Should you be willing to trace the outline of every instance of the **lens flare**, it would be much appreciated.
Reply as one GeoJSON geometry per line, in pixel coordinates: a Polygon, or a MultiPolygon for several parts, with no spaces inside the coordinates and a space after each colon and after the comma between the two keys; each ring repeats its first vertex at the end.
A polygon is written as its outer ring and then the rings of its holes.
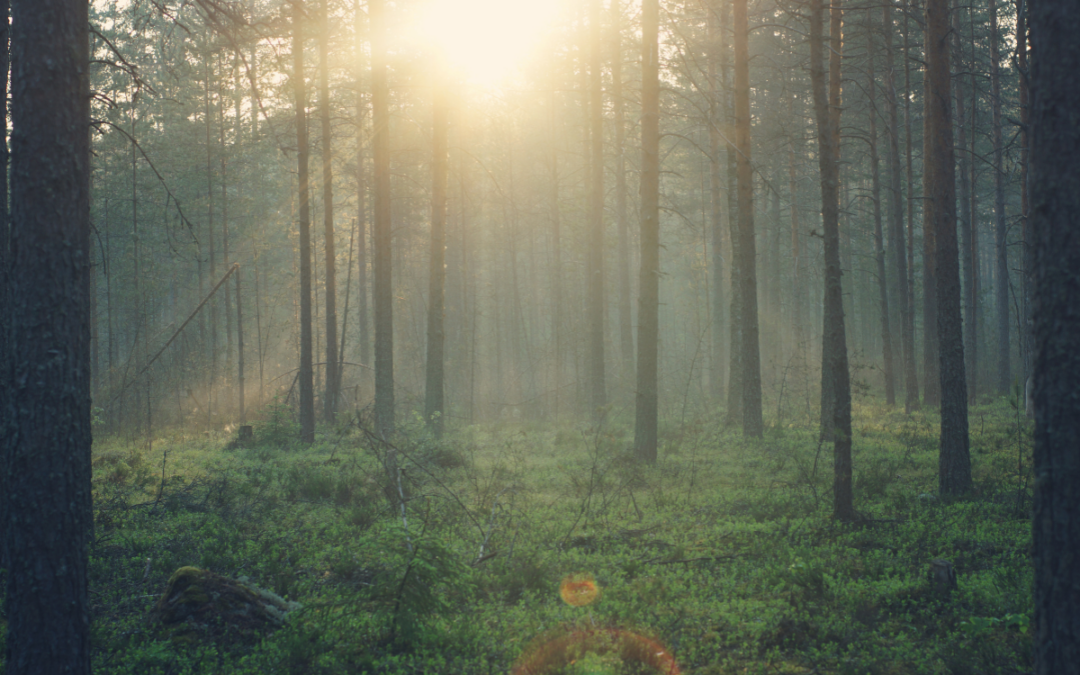
{"type": "Polygon", "coordinates": [[[562,580],[559,591],[562,598],[567,604],[577,607],[587,606],[597,600],[600,594],[600,589],[591,574],[572,574],[567,576],[562,580]]]}
{"type": "Polygon", "coordinates": [[[598,628],[572,629],[562,628],[535,641],[517,661],[511,671],[512,675],[538,675],[557,672],[589,655],[614,658],[624,663],[636,663],[645,665],[664,675],[680,675],[680,671],[672,654],[656,640],[633,632],[616,628],[598,628]]]}

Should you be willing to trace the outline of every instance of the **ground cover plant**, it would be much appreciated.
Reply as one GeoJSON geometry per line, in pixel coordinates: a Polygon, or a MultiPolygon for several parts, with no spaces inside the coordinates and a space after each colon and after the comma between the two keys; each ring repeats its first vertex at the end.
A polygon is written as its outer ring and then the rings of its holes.
{"type": "Polygon", "coordinates": [[[682,673],[1019,673],[1031,670],[1031,613],[1029,433],[1005,401],[975,406],[971,417],[975,491],[950,503],[936,497],[937,427],[933,414],[908,415],[869,404],[855,406],[855,495],[861,522],[847,527],[830,520],[831,457],[808,426],[772,427],[761,440],[747,440],[714,418],[685,419],[664,429],[659,461],[648,468],[632,461],[629,421],[614,415],[592,425],[515,421],[464,428],[436,443],[419,424],[407,425],[389,446],[372,438],[361,415],[324,431],[310,448],[295,444],[273,423],[256,426],[255,441],[238,445],[233,434],[175,434],[157,439],[99,439],[94,448],[95,541],[91,554],[94,667],[100,673],[356,673],[659,672],[643,655],[665,649],[682,673]],[[169,626],[156,618],[163,591],[180,568],[194,568],[242,584],[282,612],[252,628],[195,621],[169,626]],[[949,561],[956,585],[934,578],[935,561],[949,561]]]}

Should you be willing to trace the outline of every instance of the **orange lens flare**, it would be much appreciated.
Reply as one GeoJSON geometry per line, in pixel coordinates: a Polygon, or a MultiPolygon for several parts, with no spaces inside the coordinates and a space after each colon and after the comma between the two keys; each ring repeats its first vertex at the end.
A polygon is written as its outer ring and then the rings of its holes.
{"type": "Polygon", "coordinates": [[[557,672],[589,654],[600,656],[613,656],[625,663],[634,662],[648,666],[657,672],[667,675],[680,675],[680,671],[672,654],[656,640],[628,631],[615,628],[593,628],[557,633],[538,640],[518,660],[511,671],[513,675],[538,675],[557,672]]]}
{"type": "Polygon", "coordinates": [[[559,591],[561,597],[567,604],[576,607],[586,606],[594,602],[600,596],[600,588],[590,574],[572,574],[562,580],[559,591]]]}

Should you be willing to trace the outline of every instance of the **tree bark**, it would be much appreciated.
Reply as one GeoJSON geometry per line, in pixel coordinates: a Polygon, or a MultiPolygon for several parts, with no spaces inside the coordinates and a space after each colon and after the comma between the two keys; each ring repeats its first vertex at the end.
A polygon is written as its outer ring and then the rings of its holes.
{"type": "Polygon", "coordinates": [[[93,536],[91,485],[89,258],[89,4],[73,0],[16,0],[12,5],[12,25],[19,26],[11,41],[12,82],[11,193],[11,366],[4,376],[10,393],[0,470],[7,513],[0,529],[8,552],[6,674],[15,675],[38,673],[90,674],[90,622],[87,589],[87,547],[93,536]]]}
{"type": "Polygon", "coordinates": [[[1033,561],[1035,574],[1034,607],[1035,675],[1075,675],[1080,672],[1080,535],[1080,397],[1080,351],[1077,338],[1080,331],[1080,227],[1076,215],[1080,210],[1080,131],[1074,118],[1080,102],[1080,15],[1074,3],[1043,1],[1031,5],[1030,20],[1033,61],[1030,73],[1031,99],[1030,170],[1031,224],[1035,259],[1034,466],[1033,561]]]}
{"type": "MultiPolygon", "coordinates": [[[[852,488],[850,387],[842,297],[839,234],[839,177],[837,135],[833,127],[834,117],[830,110],[823,55],[825,39],[823,35],[824,11],[823,0],[811,0],[810,17],[811,80],[818,131],[818,154],[821,179],[822,213],[825,267],[823,358],[822,363],[822,435],[834,442],[834,517],[844,523],[855,520],[852,488]],[[832,399],[826,402],[826,391],[832,399]],[[825,419],[826,409],[831,416],[825,419]]],[[[841,11],[835,6],[833,12],[841,11]]]]}
{"type": "Polygon", "coordinates": [[[340,386],[337,327],[336,296],[336,267],[331,126],[328,53],[330,35],[327,0],[323,0],[320,13],[319,60],[319,101],[321,129],[325,271],[326,383],[324,402],[324,419],[333,424],[336,415],[340,386]]]}
{"type": "Polygon", "coordinates": [[[939,490],[941,494],[955,496],[963,493],[972,485],[969,449],[967,397],[960,302],[959,256],[956,226],[956,200],[949,37],[948,0],[926,0],[927,103],[926,132],[926,166],[931,178],[927,184],[926,222],[934,236],[936,326],[939,343],[939,377],[941,417],[939,468],[939,490]]]}
{"type": "Polygon", "coordinates": [[[754,230],[753,181],[753,169],[751,157],[750,100],[747,0],[733,0],[735,143],[737,149],[738,231],[739,244],[738,249],[739,302],[740,342],[742,430],[745,436],[761,437],[763,433],[756,271],[756,246],[754,230]]]}
{"type": "Polygon", "coordinates": [[[375,397],[374,414],[377,434],[386,439],[394,431],[394,404],[393,307],[391,193],[389,151],[389,123],[386,42],[386,29],[384,0],[369,0],[369,16],[371,21],[372,73],[372,99],[374,170],[375,185],[373,238],[375,338],[375,397]]]}
{"type": "Polygon", "coordinates": [[[300,276],[300,361],[298,381],[300,398],[300,437],[302,443],[313,443],[315,436],[314,387],[313,377],[312,291],[309,178],[309,147],[306,108],[307,103],[304,67],[304,28],[305,12],[303,0],[294,0],[293,11],[293,71],[292,75],[296,114],[298,158],[300,276]]]}
{"type": "Polygon", "coordinates": [[[659,245],[659,65],[658,60],[659,0],[642,0],[642,157],[640,186],[641,204],[641,263],[639,284],[638,338],[635,432],[635,448],[640,461],[655,464],[657,453],[658,377],[659,245]]]}

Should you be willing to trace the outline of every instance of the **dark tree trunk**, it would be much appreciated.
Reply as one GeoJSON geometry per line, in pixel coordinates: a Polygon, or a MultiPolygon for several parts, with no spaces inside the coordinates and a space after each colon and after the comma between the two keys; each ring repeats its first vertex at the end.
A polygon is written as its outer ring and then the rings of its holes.
{"type": "MultiPolygon", "coordinates": [[[[924,403],[930,407],[939,407],[941,402],[940,377],[940,351],[938,327],[937,262],[937,224],[933,197],[936,185],[940,179],[936,172],[943,168],[939,162],[933,160],[934,142],[933,117],[935,110],[931,88],[930,53],[935,50],[928,25],[925,32],[924,45],[926,64],[924,69],[923,168],[923,344],[924,403]]],[[[926,0],[926,12],[930,11],[929,5],[938,0],[926,0]]],[[[937,45],[939,54],[945,46],[937,45]]],[[[947,36],[939,39],[948,40],[947,36]]]]}
{"type": "MultiPolygon", "coordinates": [[[[10,220],[7,190],[0,190],[0,318],[0,377],[2,381],[0,388],[0,462],[4,462],[7,431],[12,421],[12,412],[10,408],[10,382],[12,358],[11,343],[11,279],[10,220]]],[[[0,185],[8,185],[8,128],[7,123],[8,107],[9,33],[10,4],[8,0],[0,0],[0,123],[0,185]]],[[[0,569],[9,569],[6,548],[6,539],[3,534],[7,516],[7,494],[5,465],[0,463],[0,569]]],[[[0,575],[0,585],[6,579],[0,575]]],[[[106,199],[106,224],[108,203],[106,199]]],[[[111,325],[108,332],[111,339],[111,325]]],[[[0,603],[0,613],[4,609],[0,603]]]]}
{"type": "Polygon", "coordinates": [[[394,403],[393,308],[392,266],[391,186],[390,180],[388,87],[386,57],[386,23],[383,15],[385,10],[384,0],[369,0],[369,14],[372,25],[371,32],[372,54],[372,97],[374,169],[375,184],[373,237],[375,338],[375,397],[374,414],[377,433],[385,438],[394,431],[394,403]]]}
{"type": "Polygon", "coordinates": [[[909,413],[921,407],[918,386],[915,346],[915,330],[914,233],[915,207],[913,160],[913,144],[911,102],[912,95],[910,71],[910,60],[909,9],[908,0],[902,0],[902,18],[904,76],[905,148],[906,162],[907,240],[906,281],[907,291],[905,300],[908,314],[908,322],[902,327],[904,344],[909,348],[910,361],[905,364],[905,412],[909,413]]]}
{"type": "Polygon", "coordinates": [[[590,61],[589,66],[590,130],[590,174],[589,225],[587,277],[587,305],[589,404],[592,410],[597,411],[606,404],[604,349],[604,320],[605,314],[604,289],[604,189],[602,83],[602,48],[600,18],[600,0],[590,0],[590,61]]]}
{"type": "Polygon", "coordinates": [[[810,10],[811,79],[818,132],[818,153],[821,178],[822,212],[825,266],[823,358],[822,363],[822,433],[834,443],[834,517],[844,522],[855,520],[852,489],[850,388],[842,296],[839,239],[839,177],[837,135],[834,130],[828,98],[823,54],[825,45],[823,36],[824,8],[822,0],[812,0],[810,10]],[[825,401],[827,391],[833,400],[825,401]],[[825,420],[826,409],[831,415],[825,420]]]}
{"type": "Polygon", "coordinates": [[[1031,220],[1035,260],[1034,466],[1035,482],[1033,525],[1035,675],[1075,675],[1080,672],[1080,532],[1080,346],[1080,220],[1080,131],[1075,118],[1080,102],[1080,12],[1074,3],[1044,0],[1031,6],[1030,18],[1033,61],[1030,80],[1032,101],[1030,134],[1031,220]]]}
{"type": "Polygon", "coordinates": [[[325,271],[326,383],[324,402],[324,418],[331,423],[335,420],[340,386],[337,327],[336,296],[336,266],[331,127],[328,52],[330,35],[327,0],[323,0],[320,14],[319,63],[319,102],[321,127],[325,271]]]}
{"type": "Polygon", "coordinates": [[[8,554],[6,664],[7,675],[47,673],[90,674],[90,622],[87,589],[87,547],[93,536],[91,484],[89,257],[89,80],[88,3],[74,0],[16,0],[12,5],[12,25],[19,26],[11,42],[12,82],[11,251],[11,365],[4,379],[10,388],[1,472],[7,519],[0,526],[8,554]]]}
{"type": "Polygon", "coordinates": [[[935,236],[936,283],[935,288],[937,337],[939,341],[939,374],[941,414],[941,443],[939,459],[939,492],[944,495],[960,495],[972,485],[969,449],[967,398],[960,301],[959,253],[957,239],[956,200],[949,37],[948,0],[928,0],[926,4],[927,43],[927,70],[926,167],[931,176],[926,196],[927,221],[935,236]]]}
{"type": "Polygon", "coordinates": [[[913,333],[910,326],[912,318],[907,298],[909,294],[905,236],[904,231],[904,208],[901,181],[902,172],[899,145],[900,132],[893,55],[893,23],[890,4],[883,4],[883,18],[885,46],[885,88],[888,123],[888,137],[887,156],[889,191],[888,229],[893,273],[896,280],[896,303],[899,308],[901,327],[900,335],[902,362],[905,380],[905,392],[917,387],[913,333]]]}
{"type": "Polygon", "coordinates": [[[658,59],[659,0],[642,0],[642,157],[640,186],[641,204],[641,263],[639,283],[638,338],[635,438],[635,447],[639,459],[648,463],[655,463],[657,456],[658,372],[659,246],[659,66],[658,59]]]}
{"type": "Polygon", "coordinates": [[[1032,374],[1032,360],[1034,351],[1032,306],[1033,302],[1034,258],[1033,235],[1030,225],[1028,168],[1029,160],[1029,111],[1028,42],[1027,21],[1024,0],[1018,0],[1018,14],[1016,39],[1017,69],[1019,73],[1018,91],[1020,114],[1020,165],[1021,229],[1023,241],[1022,252],[1022,293],[1023,331],[1021,337],[1022,356],[1025,379],[1032,374]]]}
{"type": "Polygon", "coordinates": [[[739,278],[739,306],[738,319],[741,323],[740,340],[740,371],[742,426],[744,436],[760,437],[763,433],[756,271],[756,246],[754,230],[753,185],[753,167],[751,161],[750,95],[749,73],[747,0],[733,0],[733,14],[735,141],[737,152],[738,227],[737,274],[739,278]]]}
{"type": "Polygon", "coordinates": [[[293,9],[293,71],[292,75],[296,114],[298,153],[299,213],[300,280],[300,355],[299,378],[301,441],[305,443],[314,443],[315,431],[312,332],[312,289],[309,184],[308,166],[309,162],[309,150],[306,108],[307,103],[304,69],[304,38],[303,25],[305,14],[302,0],[296,0],[293,9]]]}
{"type": "Polygon", "coordinates": [[[445,230],[447,206],[448,164],[448,112],[447,93],[444,83],[436,82],[433,104],[433,156],[432,205],[427,328],[427,347],[425,401],[425,420],[436,437],[441,437],[444,425],[444,381],[445,259],[446,239],[445,230]]]}
{"type": "Polygon", "coordinates": [[[1001,105],[1001,93],[996,0],[989,0],[991,62],[990,66],[994,189],[994,213],[996,256],[995,287],[995,299],[997,318],[997,390],[1000,395],[1008,394],[1012,383],[1011,359],[1007,228],[1005,216],[1004,180],[1001,105]]]}
{"type": "Polygon", "coordinates": [[[870,104],[869,109],[869,137],[871,158],[875,256],[879,290],[881,335],[882,339],[884,380],[887,406],[895,406],[895,393],[893,355],[893,349],[891,337],[888,287],[886,271],[886,257],[881,209],[880,165],[877,146],[878,140],[877,132],[875,50],[872,13],[868,12],[868,71],[870,104]]]}

